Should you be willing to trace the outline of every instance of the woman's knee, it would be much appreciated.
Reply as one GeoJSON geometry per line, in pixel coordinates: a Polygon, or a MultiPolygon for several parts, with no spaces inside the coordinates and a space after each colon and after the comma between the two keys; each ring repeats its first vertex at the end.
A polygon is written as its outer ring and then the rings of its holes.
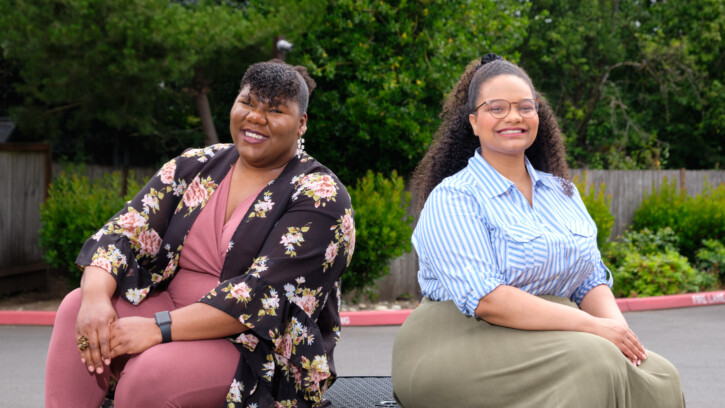
{"type": "Polygon", "coordinates": [[[82,299],[82,293],[80,288],[76,288],[65,296],[58,308],[56,315],[56,320],[60,317],[64,317],[70,314],[74,319],[77,315],[81,305],[82,299]]]}
{"type": "Polygon", "coordinates": [[[163,365],[156,365],[155,353],[144,352],[130,359],[126,364],[121,374],[115,393],[115,406],[120,408],[124,407],[147,406],[157,406],[162,407],[164,402],[169,400],[162,372],[163,365]]]}
{"type": "Polygon", "coordinates": [[[627,364],[631,364],[619,349],[618,347],[608,340],[598,336],[592,335],[588,335],[588,341],[583,342],[584,352],[589,356],[582,362],[589,373],[597,378],[608,379],[611,384],[620,384],[626,382],[627,374],[627,364]]]}
{"type": "Polygon", "coordinates": [[[115,398],[117,407],[157,406],[162,407],[191,406],[222,406],[234,375],[239,358],[239,353],[233,344],[224,339],[188,342],[173,342],[155,346],[138,355],[133,356],[128,362],[120,376],[115,398]]]}
{"type": "Polygon", "coordinates": [[[80,309],[82,297],[80,288],[77,288],[66,295],[62,301],[56,313],[54,324],[54,332],[75,331],[77,317],[80,309]]]}

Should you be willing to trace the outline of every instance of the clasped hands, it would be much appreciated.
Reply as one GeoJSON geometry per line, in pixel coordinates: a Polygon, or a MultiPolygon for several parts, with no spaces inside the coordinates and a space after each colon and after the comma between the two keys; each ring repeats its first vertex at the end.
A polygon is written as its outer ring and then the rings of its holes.
{"type": "Polygon", "coordinates": [[[607,339],[620,349],[620,350],[631,362],[637,366],[641,365],[642,361],[647,358],[646,350],[634,332],[629,328],[627,324],[616,319],[608,318],[597,318],[600,327],[596,334],[607,339]]]}
{"type": "Polygon", "coordinates": [[[83,302],[77,318],[76,332],[76,340],[84,336],[88,346],[78,350],[81,361],[86,365],[89,371],[98,374],[103,374],[105,366],[110,365],[112,359],[125,354],[138,354],[157,344],[162,342],[161,332],[153,318],[133,317],[118,318],[110,300],[102,301],[83,302]]]}

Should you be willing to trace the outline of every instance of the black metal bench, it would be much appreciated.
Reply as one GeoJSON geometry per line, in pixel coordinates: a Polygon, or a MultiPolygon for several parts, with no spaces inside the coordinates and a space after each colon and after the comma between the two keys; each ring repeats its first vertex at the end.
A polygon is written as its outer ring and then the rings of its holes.
{"type": "Polygon", "coordinates": [[[332,403],[334,408],[370,408],[387,407],[391,408],[398,407],[393,398],[393,391],[391,377],[339,377],[330,389],[325,393],[324,397],[332,403]]]}
{"type": "MultiPolygon", "coordinates": [[[[332,408],[396,408],[399,406],[394,402],[391,377],[339,377],[330,389],[325,393],[324,398],[332,403],[332,408]]],[[[101,408],[109,408],[113,407],[113,400],[107,398],[101,408]]]]}

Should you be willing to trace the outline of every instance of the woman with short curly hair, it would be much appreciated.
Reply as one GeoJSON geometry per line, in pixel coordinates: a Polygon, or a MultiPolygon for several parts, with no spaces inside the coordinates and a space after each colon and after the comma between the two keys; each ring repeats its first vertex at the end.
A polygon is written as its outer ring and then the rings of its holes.
{"type": "Polygon", "coordinates": [[[645,349],[620,312],[611,291],[612,276],[602,262],[596,243],[596,227],[569,177],[562,138],[553,111],[520,67],[493,54],[469,65],[443,106],[441,125],[432,144],[417,170],[413,181],[423,204],[421,215],[412,239],[420,260],[418,278],[424,299],[402,326],[396,338],[393,353],[393,386],[402,407],[680,407],[685,405],[677,371],[667,360],[645,349]]]}
{"type": "Polygon", "coordinates": [[[128,204],[85,243],[75,263],[84,270],[80,287],[66,296],[58,310],[47,359],[45,389],[46,407],[99,407],[115,378],[115,407],[315,407],[330,406],[321,396],[335,379],[333,353],[340,331],[339,303],[340,279],[353,254],[355,235],[350,196],[335,175],[303,150],[303,137],[307,130],[307,102],[315,84],[304,68],[273,60],[251,65],[242,78],[240,90],[231,107],[229,125],[233,142],[188,150],[166,164],[128,204]]]}

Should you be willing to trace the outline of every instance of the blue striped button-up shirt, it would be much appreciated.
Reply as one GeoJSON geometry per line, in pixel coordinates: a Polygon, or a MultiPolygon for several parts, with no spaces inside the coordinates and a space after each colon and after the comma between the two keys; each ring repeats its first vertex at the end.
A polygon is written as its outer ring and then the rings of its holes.
{"type": "Polygon", "coordinates": [[[411,240],[419,256],[418,280],[424,296],[436,300],[452,300],[465,315],[473,316],[480,299],[500,285],[507,285],[519,288],[533,295],[552,295],[569,298],[579,304],[588,291],[601,284],[612,285],[611,275],[602,262],[596,241],[596,226],[587,211],[577,191],[571,197],[564,194],[559,179],[549,174],[535,170],[526,159],[526,166],[532,180],[532,207],[511,181],[491,167],[478,150],[463,170],[443,180],[429,195],[411,240]]]}

